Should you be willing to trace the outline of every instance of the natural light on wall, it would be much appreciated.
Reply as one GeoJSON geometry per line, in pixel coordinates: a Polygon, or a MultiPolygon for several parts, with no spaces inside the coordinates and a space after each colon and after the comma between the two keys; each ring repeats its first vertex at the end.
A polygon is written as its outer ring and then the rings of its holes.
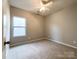
{"type": "Polygon", "coordinates": [[[7,23],[6,15],[4,15],[3,18],[3,29],[4,27],[3,31],[4,29],[3,34],[4,39],[6,35],[7,23]]]}
{"type": "Polygon", "coordinates": [[[18,17],[14,16],[13,19],[13,37],[24,36],[26,35],[26,19],[21,17],[18,17]]]}

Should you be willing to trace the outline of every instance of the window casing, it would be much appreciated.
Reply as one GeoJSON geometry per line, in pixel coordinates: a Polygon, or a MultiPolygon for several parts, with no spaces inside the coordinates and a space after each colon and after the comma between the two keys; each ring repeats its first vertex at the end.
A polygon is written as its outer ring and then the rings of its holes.
{"type": "Polygon", "coordinates": [[[26,35],[26,19],[21,17],[14,16],[13,19],[13,37],[27,36],[26,35]]]}

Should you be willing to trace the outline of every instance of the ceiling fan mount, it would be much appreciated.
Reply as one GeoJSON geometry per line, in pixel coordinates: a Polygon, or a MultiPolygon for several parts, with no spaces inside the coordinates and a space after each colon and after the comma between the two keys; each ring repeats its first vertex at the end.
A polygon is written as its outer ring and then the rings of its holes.
{"type": "Polygon", "coordinates": [[[49,3],[51,0],[41,0],[42,3],[45,4],[49,3]]]}

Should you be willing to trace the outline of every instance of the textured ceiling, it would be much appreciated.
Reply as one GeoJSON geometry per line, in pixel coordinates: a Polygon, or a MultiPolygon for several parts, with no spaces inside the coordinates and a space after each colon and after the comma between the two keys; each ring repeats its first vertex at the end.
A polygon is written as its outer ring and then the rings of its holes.
{"type": "MultiPolygon", "coordinates": [[[[10,4],[11,5],[15,7],[16,7],[29,11],[34,12],[38,14],[39,14],[37,10],[39,10],[41,7],[41,0],[9,0],[10,4]]],[[[49,12],[48,12],[44,14],[40,13],[40,15],[45,16],[49,14],[53,13],[63,8],[72,4],[76,3],[76,0],[52,0],[53,2],[52,7],[49,12]]]]}

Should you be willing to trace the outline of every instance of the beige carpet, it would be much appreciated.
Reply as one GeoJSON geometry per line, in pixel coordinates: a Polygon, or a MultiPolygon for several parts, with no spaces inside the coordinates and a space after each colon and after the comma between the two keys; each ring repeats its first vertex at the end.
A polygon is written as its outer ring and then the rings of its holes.
{"type": "Polygon", "coordinates": [[[9,49],[7,59],[76,59],[76,49],[74,49],[61,45],[58,44],[54,42],[52,42],[48,40],[42,40],[40,41],[34,42],[27,44],[19,46],[14,47],[9,49]]]}

